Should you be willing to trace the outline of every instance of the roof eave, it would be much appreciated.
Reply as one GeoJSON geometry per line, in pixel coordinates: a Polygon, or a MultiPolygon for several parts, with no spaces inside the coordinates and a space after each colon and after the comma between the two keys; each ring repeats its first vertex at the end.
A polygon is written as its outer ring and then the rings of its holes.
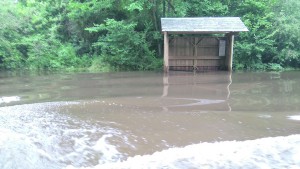
{"type": "Polygon", "coordinates": [[[161,32],[166,32],[170,34],[220,34],[235,33],[244,32],[248,32],[248,30],[230,31],[168,31],[164,30],[161,32]]]}

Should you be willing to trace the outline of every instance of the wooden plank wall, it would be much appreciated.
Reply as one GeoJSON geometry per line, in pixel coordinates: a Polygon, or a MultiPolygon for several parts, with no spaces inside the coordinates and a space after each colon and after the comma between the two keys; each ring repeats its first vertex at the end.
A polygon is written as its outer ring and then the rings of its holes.
{"type": "Polygon", "coordinates": [[[219,56],[219,38],[213,37],[177,37],[175,38],[170,38],[169,49],[169,65],[171,70],[215,70],[219,69],[224,66],[225,60],[225,56],[219,56]]]}

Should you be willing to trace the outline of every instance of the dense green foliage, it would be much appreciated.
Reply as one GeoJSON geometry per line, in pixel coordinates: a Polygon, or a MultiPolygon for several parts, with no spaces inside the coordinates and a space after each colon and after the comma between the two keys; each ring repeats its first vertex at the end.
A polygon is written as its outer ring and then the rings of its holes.
{"type": "Polygon", "coordinates": [[[240,1],[234,0],[152,0],[18,0],[1,0],[0,5],[0,68],[9,69],[52,70],[86,68],[105,70],[151,70],[162,67],[162,35],[160,31],[160,18],[166,16],[170,17],[217,16],[240,16],[249,29],[248,33],[241,33],[236,37],[234,67],[236,69],[272,69],[279,70],[285,67],[300,67],[300,49],[297,45],[300,41],[300,2],[296,0],[244,0],[240,1]]]}

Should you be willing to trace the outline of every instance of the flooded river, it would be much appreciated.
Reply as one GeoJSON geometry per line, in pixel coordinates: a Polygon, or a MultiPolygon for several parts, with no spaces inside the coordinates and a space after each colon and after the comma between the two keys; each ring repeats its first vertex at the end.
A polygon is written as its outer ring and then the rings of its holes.
{"type": "Polygon", "coordinates": [[[274,168],[300,168],[300,71],[295,71],[278,73],[266,72],[235,72],[231,73],[223,72],[194,73],[190,72],[172,72],[168,75],[155,72],[82,73],[46,74],[33,75],[10,73],[0,73],[0,169],[33,169],[122,168],[274,168]]]}

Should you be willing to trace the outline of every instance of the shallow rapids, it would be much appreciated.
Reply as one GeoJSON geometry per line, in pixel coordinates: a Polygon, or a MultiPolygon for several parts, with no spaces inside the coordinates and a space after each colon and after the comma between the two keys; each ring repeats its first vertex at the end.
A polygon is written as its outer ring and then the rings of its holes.
{"type": "Polygon", "coordinates": [[[87,73],[77,74],[22,75],[18,76],[0,73],[0,169],[54,169],[141,168],[244,168],[300,168],[300,85],[300,72],[264,73],[235,73],[231,74],[226,72],[202,73],[198,74],[177,72],[167,76],[159,73],[147,72],[122,72],[124,73],[91,74],[87,73]]]}
{"type": "MultiPolygon", "coordinates": [[[[293,135],[285,137],[263,138],[262,139],[243,141],[229,141],[210,143],[203,143],[195,144],[180,148],[172,148],[149,155],[130,157],[125,161],[94,166],[88,169],[105,169],[103,168],[112,169],[153,169],[162,168],[175,169],[190,168],[221,169],[229,169],[236,168],[251,169],[255,168],[274,169],[291,168],[296,169],[300,168],[300,135],[293,135]]],[[[71,166],[68,166],[67,169],[75,169],[71,166]]]]}

